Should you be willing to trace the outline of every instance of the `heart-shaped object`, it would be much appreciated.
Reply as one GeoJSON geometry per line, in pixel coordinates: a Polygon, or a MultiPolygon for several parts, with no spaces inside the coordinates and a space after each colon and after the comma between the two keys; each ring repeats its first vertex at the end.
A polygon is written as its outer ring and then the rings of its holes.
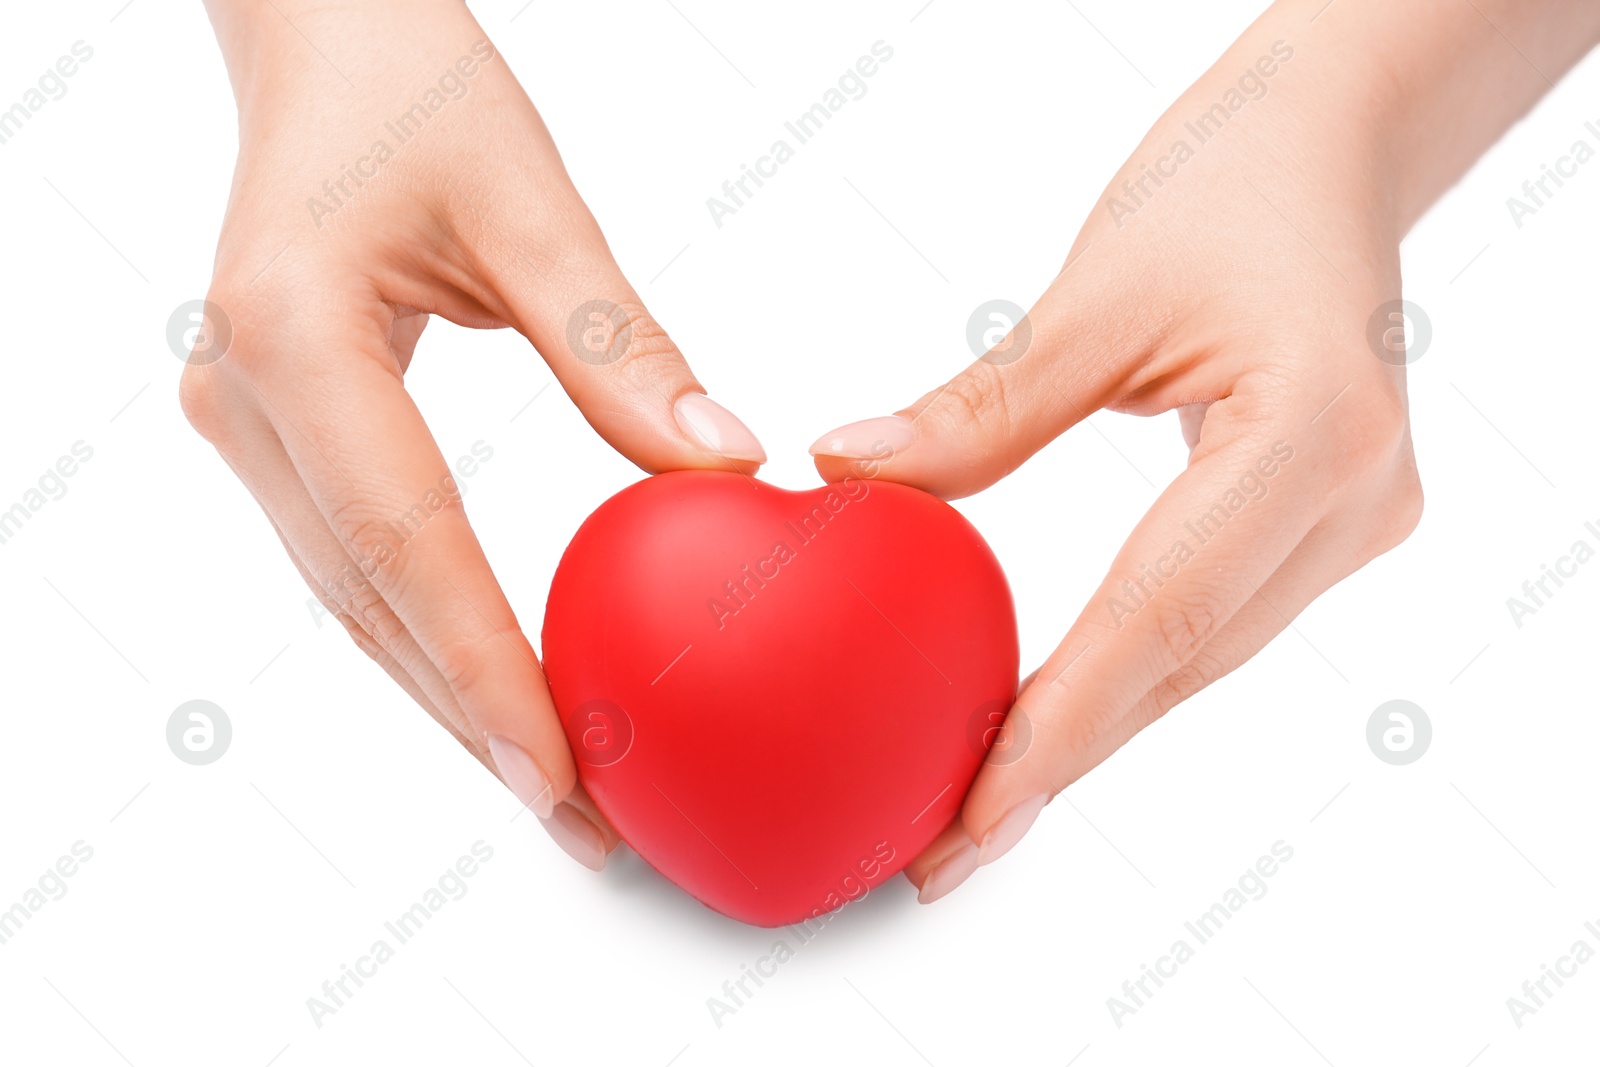
{"type": "Polygon", "coordinates": [[[654,868],[712,909],[747,923],[770,927],[816,917],[859,897],[903,868],[952,821],[1016,692],[1019,656],[1013,603],[998,561],[974,528],[949,505],[914,488],[855,478],[803,492],[785,491],[736,473],[685,470],[647,478],[612,497],[584,522],[564,554],[551,586],[543,634],[546,673],[585,787],[623,838],[654,868]]]}

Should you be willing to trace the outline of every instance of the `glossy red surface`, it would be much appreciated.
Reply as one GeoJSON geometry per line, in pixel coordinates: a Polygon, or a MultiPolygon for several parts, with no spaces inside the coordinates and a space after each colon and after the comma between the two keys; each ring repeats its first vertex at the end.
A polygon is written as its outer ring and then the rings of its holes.
{"type": "Polygon", "coordinates": [[[694,471],[658,475],[629,487],[603,504],[579,529],[558,567],[550,592],[543,639],[546,671],[586,788],[626,841],[652,866],[709,907],[744,922],[770,926],[807,919],[862,896],[913,859],[954,817],[1019,679],[1017,634],[1011,595],[997,560],[971,524],[941,500],[902,485],[857,480],[791,493],[734,473],[694,471]]]}

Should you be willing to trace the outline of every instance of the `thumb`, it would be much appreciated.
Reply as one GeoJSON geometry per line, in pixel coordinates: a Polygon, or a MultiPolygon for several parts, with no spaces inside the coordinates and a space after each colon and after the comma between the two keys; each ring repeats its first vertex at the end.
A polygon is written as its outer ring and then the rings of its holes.
{"type": "Polygon", "coordinates": [[[958,375],[895,414],[846,424],[823,435],[809,449],[823,478],[833,482],[850,475],[876,477],[911,485],[948,499],[974,494],[1004,477],[1056,437],[1102,405],[1111,397],[1120,368],[1114,360],[1086,356],[1110,346],[1056,307],[1065,300],[1053,288],[1021,319],[1011,323],[996,313],[996,328],[1005,327],[1005,335],[958,375]]]}
{"type": "Polygon", "coordinates": [[[718,468],[752,472],[768,458],[758,440],[739,418],[708,397],[666,330],[653,318],[620,270],[595,221],[579,203],[580,218],[561,224],[559,261],[546,270],[528,271],[526,262],[491,273],[512,324],[531,341],[591,426],[616,450],[648,472],[694,468],[718,468]]]}

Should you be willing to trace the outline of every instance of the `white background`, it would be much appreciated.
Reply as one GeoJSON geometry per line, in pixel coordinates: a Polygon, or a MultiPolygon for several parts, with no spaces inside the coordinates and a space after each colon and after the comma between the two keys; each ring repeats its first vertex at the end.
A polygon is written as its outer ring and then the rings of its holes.
{"type": "MultiPolygon", "coordinates": [[[[79,439],[94,456],[0,553],[7,709],[0,759],[0,908],[10,907],[79,839],[94,856],[0,953],[0,1061],[73,1064],[612,1063],[1134,1064],[1180,1062],[1497,1065],[1593,1062],[1600,962],[1589,964],[1518,1030],[1504,1002],[1600,920],[1600,867],[1594,856],[1598,562],[1517,629],[1504,602],[1600,519],[1593,464],[1600,161],[1516,229],[1504,201],[1600,119],[1600,60],[1585,62],[1436,206],[1404,245],[1406,295],[1432,316],[1433,345],[1409,371],[1414,431],[1428,504],[1415,536],[1318,600],[1253,663],[1184,705],[1055,802],[1014,854],[927,909],[900,878],[848,909],[718,1029],[705,1003],[775,938],[713,915],[621,851],[599,877],[568,861],[483,771],[326,621],[314,624],[305,589],[249,495],[180,417],[165,322],[176,305],[204,295],[236,145],[232,95],[199,3],[104,0],[18,7],[0,38],[0,106],[9,106],[78,39],[95,55],[0,153],[5,307],[0,508],[11,506],[79,439]],[[481,838],[495,850],[469,888],[319,1030],[306,1000],[481,838]],[[1269,887],[1119,1029],[1105,1005],[1280,838],[1295,850],[1269,887]],[[233,720],[232,748],[206,768],[179,763],[164,741],[171,710],[195,697],[216,701],[233,720]],[[1367,716],[1394,697],[1426,708],[1435,740],[1419,763],[1392,768],[1366,748],[1367,716]]],[[[964,365],[967,314],[998,295],[1028,306],[1050,281],[1103,183],[1161,111],[1258,12],[1250,3],[955,3],[755,5],[692,0],[613,6],[511,1],[473,7],[543,113],[622,264],[714,396],[753,426],[773,458],[764,477],[792,489],[817,483],[804,449],[824,428],[899,408],[964,365]],[[720,231],[704,203],[881,38],[895,58],[720,231]]],[[[433,324],[409,377],[447,458],[487,441],[495,455],[467,485],[468,509],[528,633],[538,633],[549,574],[579,521],[638,473],[603,445],[556,386],[511,421],[552,375],[519,338],[433,324]]],[[[1176,421],[1098,414],[962,510],[990,540],[1014,582],[1028,670],[1061,637],[1134,521],[1185,460],[1176,421]]]]}

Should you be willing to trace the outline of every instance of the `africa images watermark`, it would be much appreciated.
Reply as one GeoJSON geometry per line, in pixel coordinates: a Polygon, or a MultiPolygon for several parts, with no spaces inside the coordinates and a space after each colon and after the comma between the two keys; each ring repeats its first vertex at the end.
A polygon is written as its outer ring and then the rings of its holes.
{"type": "Polygon", "coordinates": [[[1121,591],[1125,599],[1114,596],[1108,598],[1107,607],[1115,627],[1121,629],[1127,619],[1138,612],[1155,597],[1151,584],[1157,589],[1176,576],[1181,568],[1195,558],[1198,550],[1219,533],[1248,503],[1264,499],[1269,493],[1268,481],[1295,457],[1295,450],[1287,442],[1280,440],[1273,444],[1269,454],[1262,456],[1238,478],[1237,483],[1195,518],[1184,523],[1184,528],[1197,544],[1192,546],[1183,538],[1176,540],[1169,549],[1152,564],[1141,563],[1137,578],[1122,580],[1121,591]]]}
{"type": "Polygon", "coordinates": [[[322,193],[327,202],[314,196],[307,199],[307,207],[313,222],[320,228],[326,218],[335,214],[346,204],[353,201],[365,182],[375,179],[385,165],[394,159],[399,149],[422,132],[425,125],[451,103],[467,96],[470,89],[469,81],[486,64],[495,58],[495,49],[486,39],[472,45],[470,53],[462,56],[439,76],[435,84],[408,108],[383,125],[388,137],[379,137],[364,155],[341,167],[338,175],[323,184],[322,193]]]}
{"type": "Polygon", "coordinates": [[[862,99],[868,91],[867,80],[895,55],[893,48],[881,39],[871,45],[870,54],[861,56],[837,78],[836,85],[827,89],[820,100],[791,121],[784,122],[784,130],[794,141],[793,146],[784,136],[774,140],[766,153],[756,159],[754,166],[742,164],[739,176],[724,182],[721,189],[722,197],[712,196],[705,201],[712,220],[718,229],[722,228],[724,217],[735,214],[770,179],[776,177],[779,167],[795,157],[797,147],[809,142],[849,101],[862,99]]]}
{"type": "Polygon", "coordinates": [[[1209,942],[1251,901],[1259,901],[1268,893],[1268,882],[1294,855],[1294,848],[1282,840],[1273,843],[1269,855],[1262,855],[1222,895],[1221,899],[1193,920],[1184,922],[1184,930],[1195,939],[1192,946],[1186,937],[1176,939],[1165,954],[1157,958],[1153,966],[1141,963],[1139,978],[1124,980],[1120,996],[1107,997],[1106,1005],[1116,1028],[1121,1029],[1127,1016],[1135,1014],[1148,1003],[1167,980],[1177,976],[1179,967],[1193,959],[1197,948],[1209,942]]]}
{"type": "Polygon", "coordinates": [[[1140,167],[1139,176],[1122,181],[1121,191],[1126,200],[1113,195],[1107,199],[1106,206],[1118,229],[1123,226],[1123,220],[1150,202],[1166,180],[1176,178],[1180,166],[1195,157],[1198,149],[1220,133],[1226,124],[1249,103],[1264,98],[1268,92],[1267,80],[1275,76],[1282,66],[1293,58],[1294,50],[1285,40],[1278,40],[1271,45],[1270,54],[1262,56],[1239,77],[1236,88],[1229,88],[1219,101],[1193,119],[1185,121],[1184,129],[1195,140],[1192,146],[1187,138],[1177,139],[1167,153],[1140,167]]]}
{"type": "MultiPolygon", "coordinates": [[[[1536,214],[1565,185],[1564,179],[1572,179],[1579,174],[1578,168],[1595,157],[1596,149],[1585,138],[1578,138],[1571,145],[1567,153],[1558,157],[1553,167],[1549,164],[1541,164],[1540,176],[1524,181],[1521,188],[1524,199],[1516,196],[1507,197],[1506,204],[1511,220],[1517,229],[1523,228],[1525,218],[1536,214]]],[[[1600,126],[1593,120],[1584,123],[1585,132],[1600,143],[1600,126]]]]}
{"type": "Polygon", "coordinates": [[[808,918],[786,927],[790,937],[777,938],[767,953],[757,958],[754,965],[741,964],[740,976],[723,981],[720,996],[707,997],[706,1006],[716,1029],[722,1028],[726,1017],[736,1014],[768,980],[776,975],[779,967],[795,957],[799,948],[810,942],[850,904],[866,898],[870,891],[870,883],[886,865],[895,861],[895,847],[886,840],[877,843],[869,854],[859,859],[852,870],[840,879],[837,888],[830,889],[808,918]]]}
{"type": "Polygon", "coordinates": [[[780,576],[784,567],[798,558],[799,551],[822,535],[832,521],[838,518],[850,504],[863,502],[871,492],[871,482],[886,461],[893,457],[894,451],[886,440],[879,439],[871,445],[871,457],[854,460],[850,465],[851,473],[838,482],[831,484],[819,503],[813,505],[807,513],[785,522],[781,536],[776,537],[768,555],[744,566],[738,574],[723,583],[721,592],[707,599],[707,607],[720,632],[730,620],[749,606],[758,592],[780,576]]]}
{"type": "Polygon", "coordinates": [[[19,501],[0,511],[0,544],[6,544],[18,535],[25,524],[49,503],[64,498],[69,488],[67,481],[79,471],[80,465],[89,461],[94,455],[93,447],[79,439],[70,448],[70,455],[62,455],[40,475],[35,484],[23,492],[19,501]]]}
{"type": "MultiPolygon", "coordinates": [[[[1512,596],[1507,598],[1506,605],[1517,630],[1522,628],[1524,618],[1537,613],[1565,584],[1564,578],[1569,580],[1577,576],[1579,567],[1596,557],[1596,549],[1587,538],[1579,538],[1573,542],[1567,553],[1557,557],[1553,566],[1546,563],[1540,563],[1541,572],[1538,577],[1525,580],[1521,589],[1522,597],[1512,596]]],[[[1585,523],[1584,531],[1600,545],[1600,524],[1592,521],[1585,523]]]]}
{"type": "Polygon", "coordinates": [[[81,839],[71,845],[69,854],[64,854],[40,875],[35,884],[24,891],[19,901],[0,912],[0,945],[4,945],[16,936],[31,918],[51,902],[61,900],[68,892],[67,880],[79,871],[81,865],[94,857],[94,849],[81,839]]]}
{"type": "Polygon", "coordinates": [[[418,901],[383,926],[386,935],[375,939],[366,953],[356,958],[353,966],[340,963],[338,977],[323,981],[320,994],[307,997],[306,1005],[312,1021],[319,1030],[325,1025],[325,1019],[341,1010],[368,981],[376,976],[380,967],[394,958],[397,948],[409,942],[450,902],[462,900],[469,890],[468,882],[494,855],[494,849],[482,839],[471,844],[470,855],[463,854],[425,890],[418,901]]]}
{"type": "Polygon", "coordinates": [[[783,567],[798,558],[798,552],[826,531],[829,522],[839,517],[849,504],[864,500],[870,494],[870,482],[856,477],[847,477],[834,485],[809,512],[784,523],[784,537],[775,540],[769,555],[743,567],[736,577],[723,583],[722,591],[707,599],[707,606],[720,632],[728,621],[749,606],[757,594],[780,575],[783,567]]]}
{"type": "Polygon", "coordinates": [[[79,39],[70,46],[70,55],[62,55],[37,78],[36,87],[26,89],[18,102],[0,111],[0,144],[7,143],[16,137],[27,122],[50,102],[62,99],[68,92],[67,79],[78,72],[81,64],[86,63],[94,56],[94,49],[84,41],[79,39]]]}
{"type": "Polygon", "coordinates": [[[179,760],[192,766],[206,766],[222,758],[231,745],[233,730],[231,719],[219,705],[203,699],[185,701],[171,713],[165,727],[165,734],[169,748],[179,760]]]}
{"type": "MultiPolygon", "coordinates": [[[[1525,980],[1520,989],[1521,996],[1514,995],[1507,998],[1506,1007],[1516,1028],[1520,1030],[1525,1024],[1526,1017],[1536,1014],[1566,984],[1566,980],[1577,976],[1578,968],[1596,958],[1596,950],[1586,938],[1579,938],[1570,947],[1567,953],[1557,958],[1553,967],[1543,963],[1539,964],[1540,972],[1538,978],[1525,980]]],[[[1584,923],[1584,931],[1600,944],[1600,926],[1592,920],[1584,923]]]]}

